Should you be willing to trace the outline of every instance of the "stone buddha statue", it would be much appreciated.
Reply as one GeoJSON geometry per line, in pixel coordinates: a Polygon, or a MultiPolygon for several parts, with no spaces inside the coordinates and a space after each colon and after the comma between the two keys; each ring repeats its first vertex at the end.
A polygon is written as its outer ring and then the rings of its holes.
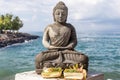
{"type": "Polygon", "coordinates": [[[55,7],[54,7],[53,11],[54,23],[49,25],[46,27],[43,35],[43,39],[42,42],[44,46],[49,50],[45,51],[44,51],[38,54],[37,55],[35,59],[36,71],[39,75],[41,71],[44,67],[62,67],[64,69],[74,65],[74,64],[78,64],[80,68],[81,65],[83,65],[83,68],[87,70],[88,70],[88,57],[84,54],[80,52],[75,51],[74,49],[77,44],[77,38],[75,28],[70,23],[66,23],[68,14],[68,9],[65,4],[61,1],[60,2],[59,1],[55,7]]]}

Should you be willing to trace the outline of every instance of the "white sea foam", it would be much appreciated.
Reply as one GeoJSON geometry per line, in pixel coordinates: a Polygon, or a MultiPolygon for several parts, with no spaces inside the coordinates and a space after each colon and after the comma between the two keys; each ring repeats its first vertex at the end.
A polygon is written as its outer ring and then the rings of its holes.
{"type": "Polygon", "coordinates": [[[26,43],[28,43],[28,40],[23,41],[26,43]]]}
{"type": "Polygon", "coordinates": [[[106,79],[109,80],[114,80],[112,79],[106,79]]]}
{"type": "Polygon", "coordinates": [[[90,38],[80,38],[80,40],[86,42],[90,41],[94,41],[96,39],[90,38]]]}

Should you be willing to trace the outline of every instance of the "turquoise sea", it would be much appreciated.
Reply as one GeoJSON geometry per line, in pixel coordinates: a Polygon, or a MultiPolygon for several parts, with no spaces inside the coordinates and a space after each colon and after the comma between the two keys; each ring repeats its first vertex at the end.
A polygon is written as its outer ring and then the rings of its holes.
{"type": "MultiPolygon", "coordinates": [[[[90,61],[89,62],[89,71],[93,72],[97,72],[104,73],[105,77],[105,80],[120,80],[120,33],[112,32],[114,33],[79,33],[77,34],[78,38],[78,43],[75,49],[78,51],[82,52],[89,56],[90,61]]],[[[35,69],[34,61],[35,57],[35,55],[41,52],[42,51],[46,50],[43,46],[41,42],[42,37],[42,33],[40,32],[33,33],[31,34],[36,34],[40,36],[40,38],[38,39],[23,43],[19,44],[12,45],[7,47],[3,48],[0,49],[0,80],[14,80],[14,77],[16,73],[21,72],[33,70],[35,69]]]]}

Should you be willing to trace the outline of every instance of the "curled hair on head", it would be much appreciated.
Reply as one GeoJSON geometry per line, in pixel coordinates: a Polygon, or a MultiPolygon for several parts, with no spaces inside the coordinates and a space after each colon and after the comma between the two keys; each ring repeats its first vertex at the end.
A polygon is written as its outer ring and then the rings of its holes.
{"type": "Polygon", "coordinates": [[[55,14],[55,12],[57,9],[61,9],[67,12],[68,15],[68,9],[64,2],[60,1],[60,3],[59,1],[53,9],[53,13],[54,21],[56,21],[55,19],[55,15],[54,17],[55,14]]]}

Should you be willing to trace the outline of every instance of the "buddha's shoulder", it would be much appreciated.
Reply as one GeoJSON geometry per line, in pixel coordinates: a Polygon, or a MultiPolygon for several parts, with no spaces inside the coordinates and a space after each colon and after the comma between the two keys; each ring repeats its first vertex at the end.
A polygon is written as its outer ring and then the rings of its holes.
{"type": "Polygon", "coordinates": [[[71,23],[66,23],[67,26],[73,27],[71,23]]]}
{"type": "MultiPolygon", "coordinates": [[[[47,25],[46,29],[54,28],[56,26],[54,22],[53,24],[51,24],[47,25]]],[[[74,27],[72,24],[68,23],[66,23],[65,26],[70,28],[73,29],[74,27]]]]}
{"type": "Polygon", "coordinates": [[[48,30],[53,27],[53,24],[50,24],[46,26],[45,30],[48,30]]]}
{"type": "Polygon", "coordinates": [[[55,26],[55,24],[49,24],[49,26],[48,24],[46,28],[51,28],[55,26]]]}
{"type": "Polygon", "coordinates": [[[70,23],[66,23],[66,27],[67,26],[72,29],[75,27],[70,23]]]}

